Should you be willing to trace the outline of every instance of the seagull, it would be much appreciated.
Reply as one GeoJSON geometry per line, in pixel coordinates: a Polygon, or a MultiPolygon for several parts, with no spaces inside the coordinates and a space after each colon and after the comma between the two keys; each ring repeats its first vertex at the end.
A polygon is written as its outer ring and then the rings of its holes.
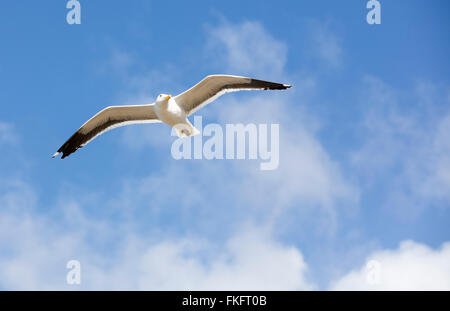
{"type": "Polygon", "coordinates": [[[291,85],[277,83],[245,77],[229,75],[209,75],[202,80],[193,87],[174,97],[167,94],[160,94],[154,103],[143,105],[111,106],[100,111],[85,123],[52,155],[53,159],[61,153],[63,159],[86,145],[95,138],[105,132],[115,128],[131,124],[144,123],[151,123],[162,122],[174,128],[179,137],[192,136],[200,133],[190,122],[187,117],[225,93],[246,90],[283,90],[291,87],[291,85]]]}

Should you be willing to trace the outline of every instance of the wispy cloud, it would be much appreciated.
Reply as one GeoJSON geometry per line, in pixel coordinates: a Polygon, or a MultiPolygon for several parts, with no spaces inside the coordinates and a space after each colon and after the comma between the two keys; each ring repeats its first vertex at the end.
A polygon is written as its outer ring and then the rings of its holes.
{"type": "Polygon", "coordinates": [[[316,21],[311,21],[309,25],[311,36],[311,46],[308,48],[315,57],[319,60],[323,62],[328,66],[334,67],[338,67],[342,64],[343,60],[343,55],[342,40],[331,28],[332,24],[330,22],[316,21]]]}
{"type": "Polygon", "coordinates": [[[18,138],[14,131],[13,125],[9,123],[3,122],[0,121],[0,143],[5,144],[9,144],[17,142],[18,138]]]}
{"type": "MultiPolygon", "coordinates": [[[[354,165],[360,173],[366,186],[371,186],[383,184],[386,188],[386,204],[398,212],[401,217],[414,218],[418,216],[423,208],[434,206],[449,206],[450,181],[450,141],[449,137],[450,119],[449,102],[446,96],[435,97],[429,88],[428,95],[421,86],[411,91],[409,96],[390,87],[380,80],[373,77],[367,77],[365,81],[364,100],[367,108],[363,128],[360,134],[365,136],[363,146],[353,156],[354,165]]],[[[441,90],[438,94],[447,94],[441,90]]]]}
{"type": "Polygon", "coordinates": [[[217,60],[219,69],[225,70],[231,73],[243,75],[254,75],[259,76],[263,79],[266,78],[277,79],[283,76],[287,53],[287,46],[281,41],[276,39],[267,32],[260,23],[247,21],[239,24],[232,24],[224,20],[219,26],[209,27],[207,51],[210,58],[217,60]]]}

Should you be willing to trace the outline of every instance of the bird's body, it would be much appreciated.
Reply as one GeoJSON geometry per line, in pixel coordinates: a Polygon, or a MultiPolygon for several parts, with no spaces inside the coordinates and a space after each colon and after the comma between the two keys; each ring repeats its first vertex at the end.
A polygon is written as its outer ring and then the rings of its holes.
{"type": "Polygon", "coordinates": [[[179,137],[188,136],[194,135],[200,131],[194,128],[187,118],[186,113],[183,108],[178,105],[173,97],[166,95],[170,98],[166,101],[156,102],[154,108],[159,120],[168,125],[175,128],[179,137]]]}
{"type": "Polygon", "coordinates": [[[112,106],[104,109],[98,113],[79,128],[58,150],[53,156],[63,153],[62,158],[66,157],[80,148],[84,146],[101,134],[113,128],[130,124],[162,122],[172,127],[174,127],[179,137],[196,135],[200,132],[194,127],[187,118],[196,111],[225,93],[242,90],[283,90],[292,86],[288,85],[266,81],[243,77],[226,75],[212,75],[207,77],[191,88],[175,97],[163,94],[159,95],[154,103],[145,105],[133,106],[112,106]]]}
{"type": "Polygon", "coordinates": [[[172,127],[177,124],[185,122],[187,116],[184,110],[177,104],[175,100],[172,97],[167,100],[168,101],[158,102],[155,105],[155,110],[156,114],[161,121],[172,127]]]}

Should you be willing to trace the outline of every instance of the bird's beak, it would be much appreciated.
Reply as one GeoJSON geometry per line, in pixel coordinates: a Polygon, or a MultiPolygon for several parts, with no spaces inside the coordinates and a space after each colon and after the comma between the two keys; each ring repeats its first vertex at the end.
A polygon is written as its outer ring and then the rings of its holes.
{"type": "Polygon", "coordinates": [[[166,98],[168,101],[171,97],[171,95],[167,95],[166,98]]]}

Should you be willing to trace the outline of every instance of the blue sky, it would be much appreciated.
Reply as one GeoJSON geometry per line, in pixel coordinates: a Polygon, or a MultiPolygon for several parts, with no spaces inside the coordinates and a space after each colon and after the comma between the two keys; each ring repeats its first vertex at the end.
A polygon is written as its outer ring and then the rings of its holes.
{"type": "Polygon", "coordinates": [[[0,289],[431,289],[450,289],[450,77],[449,6],[448,1],[381,1],[381,25],[366,24],[366,1],[278,1],[272,4],[255,1],[157,3],[153,1],[81,1],[81,25],[66,24],[66,1],[4,1],[0,15],[0,74],[2,111],[0,115],[0,289]],[[159,93],[178,94],[208,74],[216,73],[243,75],[295,85],[290,91],[269,93],[253,92],[226,95],[196,114],[203,116],[203,123],[280,123],[280,167],[274,171],[259,171],[258,160],[173,160],[169,150],[174,139],[166,125],[141,125],[112,130],[64,160],[49,158],[84,121],[106,106],[151,103],[159,93]],[[79,259],[82,269],[82,285],[72,286],[65,284],[67,260],[79,259]],[[366,262],[372,260],[381,263],[381,283],[367,283],[366,262]]]}

